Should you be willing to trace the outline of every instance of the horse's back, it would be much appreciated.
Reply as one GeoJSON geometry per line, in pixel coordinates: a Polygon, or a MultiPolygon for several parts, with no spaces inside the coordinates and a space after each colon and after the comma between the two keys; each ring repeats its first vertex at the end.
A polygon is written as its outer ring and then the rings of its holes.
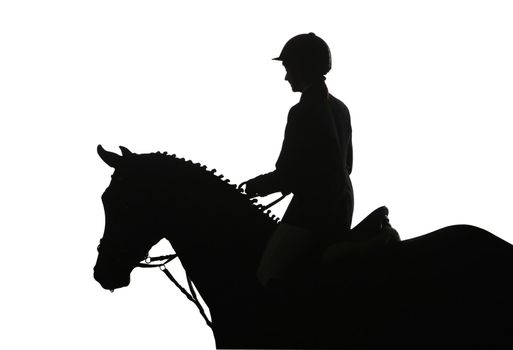
{"type": "Polygon", "coordinates": [[[389,321],[400,324],[405,332],[412,340],[420,337],[430,337],[451,339],[462,344],[489,346],[486,342],[492,339],[502,339],[506,342],[512,342],[513,330],[510,324],[504,323],[513,310],[510,296],[513,291],[512,275],[513,269],[513,246],[492,234],[478,227],[467,225],[456,225],[443,228],[426,235],[401,242],[391,258],[395,273],[391,272],[392,278],[383,284],[396,295],[387,294],[394,303],[389,321]]]}
{"type": "Polygon", "coordinates": [[[510,297],[513,292],[512,274],[513,266],[513,246],[485,230],[469,225],[456,225],[443,228],[422,236],[407,240],[353,259],[349,261],[341,261],[327,270],[328,284],[322,289],[330,295],[330,304],[335,299],[345,308],[344,313],[352,319],[343,327],[352,327],[362,334],[360,338],[371,343],[378,340],[390,344],[412,348],[433,347],[441,348],[465,344],[481,344],[486,347],[486,342],[492,338],[501,343],[513,342],[513,327],[503,320],[513,312],[513,305],[510,297]],[[446,343],[438,343],[442,339],[446,339],[446,343]]]}
{"type": "Polygon", "coordinates": [[[468,288],[467,292],[472,294],[479,290],[485,294],[494,286],[508,285],[513,268],[513,246],[487,231],[477,227],[468,225],[454,225],[437,230],[429,234],[401,242],[391,258],[392,260],[397,259],[395,266],[402,266],[399,270],[411,278],[418,280],[425,280],[430,284],[452,286],[454,290],[464,291],[463,288],[468,288]]]}

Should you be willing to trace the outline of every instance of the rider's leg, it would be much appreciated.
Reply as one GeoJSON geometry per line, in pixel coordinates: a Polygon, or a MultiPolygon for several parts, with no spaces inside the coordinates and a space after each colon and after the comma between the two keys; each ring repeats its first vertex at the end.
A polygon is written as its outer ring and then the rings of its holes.
{"type": "Polygon", "coordinates": [[[304,228],[285,223],[281,223],[269,239],[260,263],[257,273],[258,279],[263,286],[268,287],[282,285],[299,274],[309,258],[315,253],[317,246],[317,239],[312,231],[304,228]]]}

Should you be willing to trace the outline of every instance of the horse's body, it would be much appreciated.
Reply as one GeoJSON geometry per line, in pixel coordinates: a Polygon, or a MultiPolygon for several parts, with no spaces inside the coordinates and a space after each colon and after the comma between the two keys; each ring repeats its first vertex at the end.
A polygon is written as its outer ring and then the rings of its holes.
{"type": "Polygon", "coordinates": [[[236,188],[202,167],[172,156],[157,154],[134,155],[124,148],[122,157],[99,148],[103,160],[115,169],[112,182],[103,195],[106,217],[106,226],[95,271],[95,278],[108,290],[128,285],[130,272],[156,242],[163,238],[168,239],[210,310],[217,348],[445,348],[481,345],[486,349],[513,346],[513,329],[511,321],[500,317],[511,315],[513,247],[490,233],[478,228],[464,225],[447,227],[423,236],[324,264],[316,260],[305,266],[305,275],[294,285],[299,289],[274,292],[262,288],[256,278],[257,265],[267,241],[278,223],[264,213],[236,188]]]}

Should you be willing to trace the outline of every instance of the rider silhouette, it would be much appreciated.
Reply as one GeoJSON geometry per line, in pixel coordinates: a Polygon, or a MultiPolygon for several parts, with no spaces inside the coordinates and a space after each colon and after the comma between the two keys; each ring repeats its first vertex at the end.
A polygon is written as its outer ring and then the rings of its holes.
{"type": "Polygon", "coordinates": [[[276,60],[282,61],[286,71],[285,79],[290,83],[293,92],[301,92],[300,102],[290,109],[287,122],[282,148],[274,171],[254,178],[243,183],[246,193],[251,196],[265,196],[274,192],[293,193],[293,197],[280,224],[271,237],[263,255],[258,272],[258,278],[264,286],[286,279],[296,270],[305,257],[316,252],[336,239],[340,239],[350,230],[354,204],[352,184],[349,175],[352,170],[352,149],[350,115],[344,103],[329,94],[324,77],[331,68],[331,55],[328,45],[320,38],[313,33],[296,35],[286,43],[276,60]]]}

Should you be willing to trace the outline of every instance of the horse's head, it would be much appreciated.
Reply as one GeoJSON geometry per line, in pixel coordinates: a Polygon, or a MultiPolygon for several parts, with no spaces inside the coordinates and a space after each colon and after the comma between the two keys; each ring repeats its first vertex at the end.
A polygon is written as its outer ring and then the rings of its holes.
{"type": "Polygon", "coordinates": [[[147,180],[144,174],[148,171],[138,160],[139,156],[131,153],[128,149],[121,147],[122,156],[115,153],[109,152],[98,146],[98,154],[104,162],[115,169],[109,186],[102,196],[105,213],[105,231],[98,247],[98,257],[94,270],[94,278],[106,289],[112,290],[129,285],[130,279],[130,274],[140,261],[144,259],[151,247],[157,243],[162,237],[160,226],[161,213],[157,204],[161,197],[153,184],[147,180]]]}

